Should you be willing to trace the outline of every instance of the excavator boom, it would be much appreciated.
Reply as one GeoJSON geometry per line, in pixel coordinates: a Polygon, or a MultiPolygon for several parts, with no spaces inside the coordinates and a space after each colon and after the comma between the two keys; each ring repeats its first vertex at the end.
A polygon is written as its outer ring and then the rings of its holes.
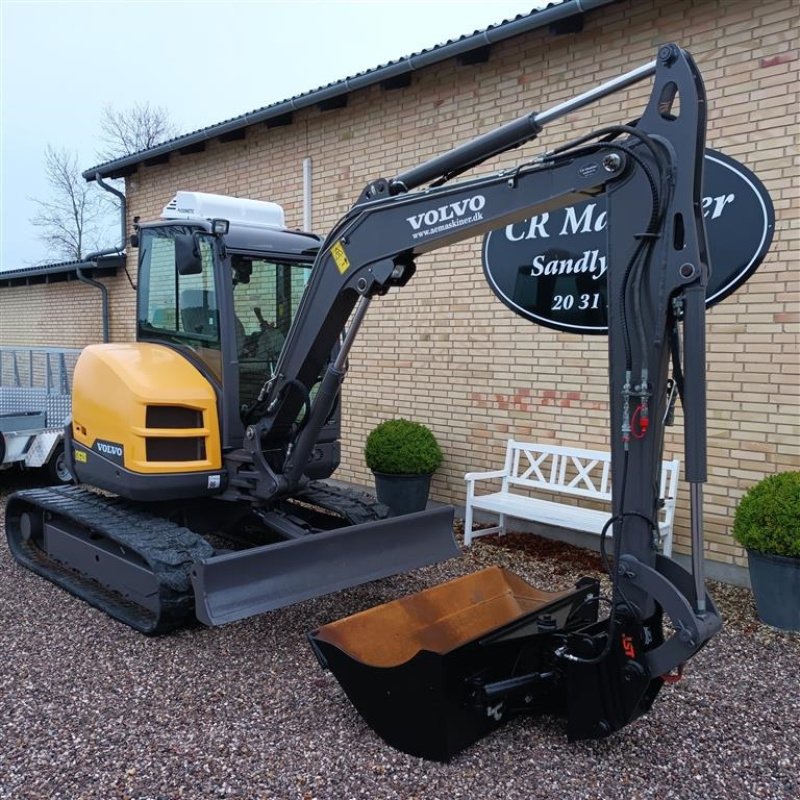
{"type": "MultiPolygon", "coordinates": [[[[375,181],[324,242],[306,308],[315,310],[329,298],[330,310],[318,326],[295,331],[325,341],[327,323],[405,279],[416,255],[602,193],[607,197],[609,377],[612,486],[613,557],[605,556],[613,584],[609,618],[598,621],[598,589],[583,582],[567,595],[542,597],[514,576],[478,573],[465,592],[463,579],[421,593],[381,607],[327,625],[309,634],[320,663],[332,670],[362,715],[388,742],[417,756],[445,760],[516,713],[556,713],[566,716],[569,739],[607,737],[648,710],[666,677],[691,657],[721,628],[720,618],[705,588],[702,566],[702,485],[705,480],[704,306],[709,264],[701,206],[706,101],[700,75],[691,57],[675,45],[665,45],[654,62],[573,101],[579,106],[652,74],[651,100],[635,125],[609,126],[521,166],[488,177],[447,186],[448,178],[535,135],[545,121],[572,108],[569,100],[552,115],[530,115],[389,181],[375,181]],[[657,552],[658,475],[669,408],[668,375],[670,355],[683,361],[681,392],[686,421],[686,477],[691,486],[693,569],[690,573],[657,552]],[[365,630],[381,631],[377,646],[364,647],[365,630]],[[667,637],[661,621],[668,614],[674,631],[667,637]],[[407,191],[433,179],[436,189],[407,191]],[[683,348],[673,346],[683,330],[683,348]],[[480,616],[483,625],[466,624],[480,616]]],[[[285,351],[261,435],[266,438],[296,412],[291,393],[283,393],[280,380],[304,380],[315,347],[285,351]]],[[[300,475],[314,429],[299,434],[283,475],[289,485],[300,475]]]]}

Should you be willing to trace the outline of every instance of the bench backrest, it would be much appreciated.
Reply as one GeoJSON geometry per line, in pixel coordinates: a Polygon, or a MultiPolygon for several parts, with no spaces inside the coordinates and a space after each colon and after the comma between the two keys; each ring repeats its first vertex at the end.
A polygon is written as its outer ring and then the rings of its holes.
{"type": "MultiPolygon", "coordinates": [[[[507,447],[505,466],[506,476],[503,480],[503,491],[513,485],[542,490],[602,501],[611,502],[611,456],[609,452],[509,440],[507,447]]],[[[665,502],[662,511],[666,521],[671,522],[674,511],[680,460],[662,461],[659,495],[665,502]]]]}

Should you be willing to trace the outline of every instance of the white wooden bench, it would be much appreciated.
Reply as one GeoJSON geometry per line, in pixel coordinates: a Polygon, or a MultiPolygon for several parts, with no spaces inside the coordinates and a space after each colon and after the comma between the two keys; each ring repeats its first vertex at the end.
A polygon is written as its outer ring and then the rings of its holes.
{"type": "MultiPolygon", "coordinates": [[[[471,472],[466,474],[467,492],[465,511],[465,544],[469,546],[474,538],[494,533],[505,534],[507,517],[599,535],[611,515],[611,454],[607,452],[508,440],[504,469],[490,472],[471,472]],[[478,510],[499,515],[498,525],[473,531],[473,513],[478,510]],[[589,508],[558,501],[558,495],[603,502],[608,509],[589,508]],[[490,480],[501,481],[500,491],[476,495],[476,483],[490,480]],[[544,499],[530,495],[543,490],[556,499],[544,499]]],[[[658,527],[664,555],[671,556],[676,493],[680,460],[663,461],[660,482],[660,498],[664,501],[658,513],[658,527]]]]}

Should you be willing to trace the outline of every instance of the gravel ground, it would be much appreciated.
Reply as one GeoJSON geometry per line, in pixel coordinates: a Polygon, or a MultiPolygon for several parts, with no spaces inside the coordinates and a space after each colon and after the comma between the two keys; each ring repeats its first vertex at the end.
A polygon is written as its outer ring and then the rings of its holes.
{"type": "MultiPolygon", "coordinates": [[[[361,720],[332,676],[321,671],[305,639],[305,632],[331,620],[491,564],[507,565],[531,582],[550,591],[567,587],[581,574],[600,571],[596,555],[528,534],[505,536],[502,546],[480,539],[463,558],[216,629],[197,628],[156,639],[142,637],[12,563],[3,535],[0,547],[0,800],[77,799],[269,798],[276,800],[418,799],[543,800],[547,798],[681,798],[800,798],[800,636],[779,633],[757,623],[750,591],[717,584],[710,586],[726,621],[723,631],[692,661],[682,682],[663,689],[649,714],[605,741],[568,744],[563,721],[549,718],[515,720],[445,764],[426,762],[389,749],[361,720]]],[[[9,491],[21,487],[20,478],[0,477],[0,510],[9,491]]]]}

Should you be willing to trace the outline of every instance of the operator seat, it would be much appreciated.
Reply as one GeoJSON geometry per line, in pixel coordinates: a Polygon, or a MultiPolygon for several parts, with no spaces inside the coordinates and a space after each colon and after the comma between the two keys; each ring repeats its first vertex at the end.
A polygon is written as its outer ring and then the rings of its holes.
{"type": "Polygon", "coordinates": [[[181,292],[180,301],[180,316],[183,329],[187,332],[217,338],[219,334],[218,312],[215,306],[213,292],[200,289],[186,289],[181,292]]]}

